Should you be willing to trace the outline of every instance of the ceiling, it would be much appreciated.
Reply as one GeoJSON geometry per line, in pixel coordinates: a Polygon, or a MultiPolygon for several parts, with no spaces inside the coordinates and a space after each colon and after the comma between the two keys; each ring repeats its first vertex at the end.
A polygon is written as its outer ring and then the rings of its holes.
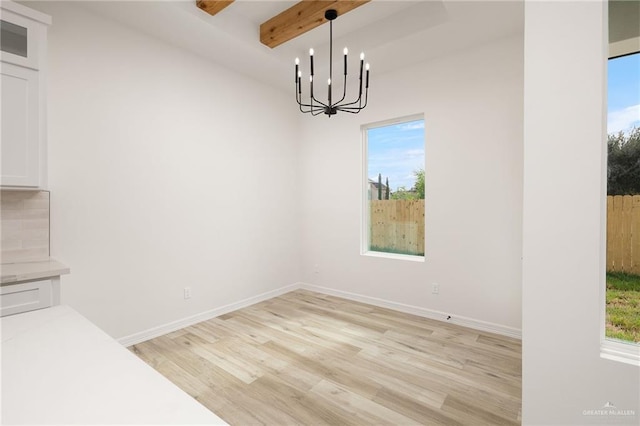
{"type": "MultiPolygon", "coordinates": [[[[86,1],[75,3],[91,11],[108,17],[179,47],[194,52],[236,72],[283,90],[292,90],[294,59],[300,56],[303,69],[307,66],[308,48],[313,47],[316,53],[315,60],[316,76],[327,74],[328,53],[329,25],[322,25],[272,50],[259,42],[259,25],[293,5],[297,1],[238,0],[212,17],[197,7],[194,0],[174,1],[86,1]]],[[[364,51],[371,66],[372,83],[378,75],[506,36],[523,33],[524,9],[522,0],[491,1],[391,0],[374,0],[341,16],[334,23],[334,58],[339,58],[345,45],[350,49],[350,69],[355,69],[359,52],[364,51]]]]}

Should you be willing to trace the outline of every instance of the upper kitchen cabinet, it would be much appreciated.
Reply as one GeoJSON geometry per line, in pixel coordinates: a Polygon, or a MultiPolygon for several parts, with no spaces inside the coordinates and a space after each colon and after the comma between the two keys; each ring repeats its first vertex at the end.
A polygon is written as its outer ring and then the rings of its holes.
{"type": "Polygon", "coordinates": [[[1,186],[7,188],[12,187],[41,189],[46,187],[47,177],[46,112],[46,65],[47,29],[51,22],[50,17],[19,4],[3,0],[0,4],[0,50],[1,132],[1,186]]]}

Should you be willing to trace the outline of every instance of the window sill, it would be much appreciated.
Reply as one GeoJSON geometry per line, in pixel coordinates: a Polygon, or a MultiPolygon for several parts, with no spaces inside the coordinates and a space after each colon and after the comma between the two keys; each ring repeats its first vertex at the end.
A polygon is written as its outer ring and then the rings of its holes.
{"type": "Polygon", "coordinates": [[[604,339],[601,344],[601,357],[607,359],[632,365],[640,366],[640,345],[607,339],[604,339]]]}
{"type": "Polygon", "coordinates": [[[411,261],[414,262],[425,262],[425,256],[411,255],[391,253],[372,251],[363,251],[361,254],[364,256],[383,258],[411,261]]]}

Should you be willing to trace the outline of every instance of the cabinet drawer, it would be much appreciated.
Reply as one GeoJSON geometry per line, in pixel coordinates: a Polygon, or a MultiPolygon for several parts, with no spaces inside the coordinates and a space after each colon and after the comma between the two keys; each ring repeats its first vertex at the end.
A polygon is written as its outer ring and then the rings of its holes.
{"type": "Polygon", "coordinates": [[[52,306],[53,302],[52,280],[42,280],[9,285],[0,286],[0,316],[6,316],[48,307],[52,306]]]}

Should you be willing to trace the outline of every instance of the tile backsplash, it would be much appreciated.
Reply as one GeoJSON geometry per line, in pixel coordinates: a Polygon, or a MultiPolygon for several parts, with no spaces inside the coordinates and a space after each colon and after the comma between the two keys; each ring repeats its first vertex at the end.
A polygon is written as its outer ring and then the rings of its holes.
{"type": "Polygon", "coordinates": [[[50,193],[46,191],[25,191],[3,190],[0,193],[1,251],[0,256],[1,264],[22,262],[47,260],[49,256],[49,241],[50,193]]]}

